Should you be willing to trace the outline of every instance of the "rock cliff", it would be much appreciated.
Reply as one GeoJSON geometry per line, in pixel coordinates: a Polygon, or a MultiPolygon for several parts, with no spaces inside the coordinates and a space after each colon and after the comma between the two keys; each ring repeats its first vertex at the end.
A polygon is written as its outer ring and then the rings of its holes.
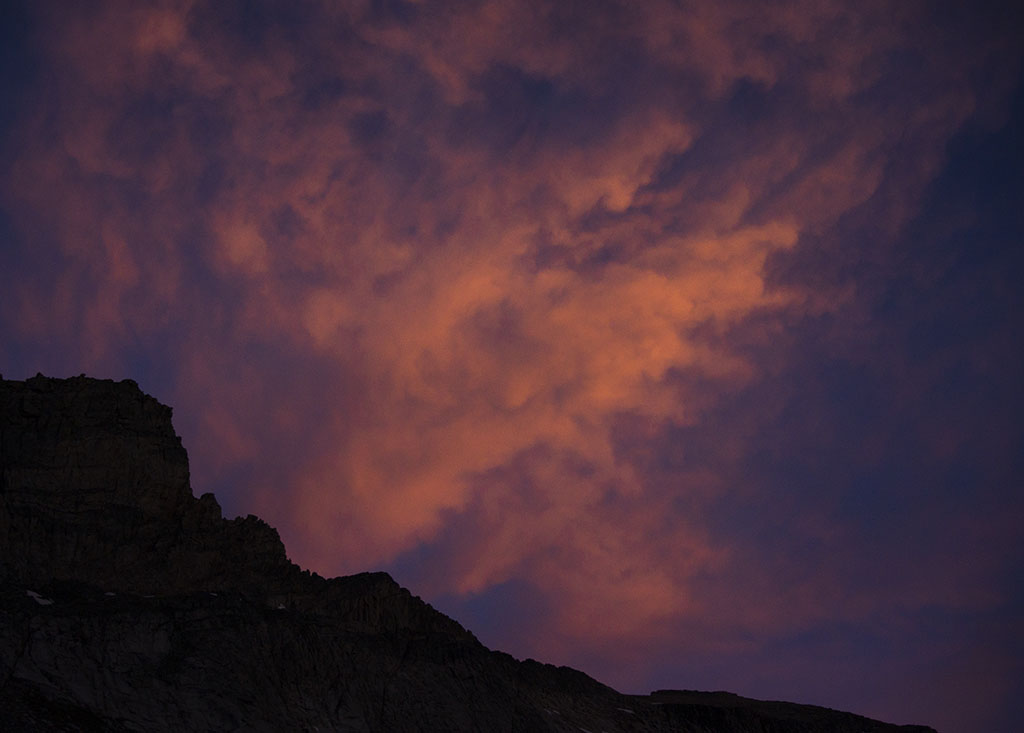
{"type": "Polygon", "coordinates": [[[930,731],[916,726],[899,727],[824,708],[749,700],[724,693],[661,691],[648,696],[624,696],[575,670],[516,659],[483,647],[472,634],[379,572],[326,580],[289,562],[277,532],[255,516],[226,521],[213,495],[192,496],[186,453],[171,424],[171,410],[140,391],[135,383],[76,378],[61,380],[39,376],[23,381],[0,380],[0,730],[119,731],[209,730],[288,731],[802,731],[930,731]]]}

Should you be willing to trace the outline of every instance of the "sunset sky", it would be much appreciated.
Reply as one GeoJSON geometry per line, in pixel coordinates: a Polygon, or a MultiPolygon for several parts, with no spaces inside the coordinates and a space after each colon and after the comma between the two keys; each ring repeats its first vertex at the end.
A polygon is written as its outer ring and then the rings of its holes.
{"type": "Polygon", "coordinates": [[[214,491],[228,516],[256,513],[278,528],[293,560],[326,576],[382,569],[496,649],[578,668],[626,693],[689,687],[818,704],[953,733],[1018,730],[1024,715],[1024,174],[1024,22],[1005,2],[680,1],[250,2],[219,0],[32,2],[0,3],[0,374],[11,380],[35,375],[128,378],[174,409],[175,426],[189,452],[194,493],[214,491]]]}

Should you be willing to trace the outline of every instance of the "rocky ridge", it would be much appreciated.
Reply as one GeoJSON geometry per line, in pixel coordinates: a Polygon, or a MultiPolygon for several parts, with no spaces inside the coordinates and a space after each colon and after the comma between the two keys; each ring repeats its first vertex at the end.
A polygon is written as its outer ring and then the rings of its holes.
{"type": "Polygon", "coordinates": [[[931,728],[892,725],[819,707],[749,700],[725,693],[660,691],[648,696],[624,696],[581,673],[488,650],[469,632],[379,572],[326,580],[290,562],[276,530],[254,516],[225,520],[213,495],[192,496],[186,452],[171,424],[171,410],[128,381],[38,377],[22,381],[0,380],[0,730],[79,731],[241,730],[262,731],[718,731],[926,732],[931,728]]]}

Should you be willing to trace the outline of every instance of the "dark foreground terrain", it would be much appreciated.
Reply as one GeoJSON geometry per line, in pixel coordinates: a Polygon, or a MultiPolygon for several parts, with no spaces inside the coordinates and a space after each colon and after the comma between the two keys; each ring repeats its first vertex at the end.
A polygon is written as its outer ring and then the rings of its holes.
{"type": "Polygon", "coordinates": [[[625,696],[579,672],[487,650],[472,634],[379,572],[326,580],[289,562],[277,532],[255,516],[225,520],[212,494],[192,497],[186,453],[171,424],[171,410],[140,391],[133,381],[35,378],[23,381],[0,380],[0,731],[544,731],[843,732],[931,731],[921,726],[896,726],[820,707],[752,700],[721,692],[661,691],[645,696],[625,696]]]}

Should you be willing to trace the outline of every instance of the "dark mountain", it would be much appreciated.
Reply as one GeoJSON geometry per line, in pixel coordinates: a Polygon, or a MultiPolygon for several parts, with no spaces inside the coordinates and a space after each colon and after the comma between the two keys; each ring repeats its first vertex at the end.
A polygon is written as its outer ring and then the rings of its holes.
{"type": "Polygon", "coordinates": [[[277,532],[255,516],[225,520],[212,494],[192,497],[186,453],[171,424],[171,409],[142,393],[133,381],[36,378],[23,381],[0,380],[0,730],[21,731],[581,731],[924,732],[930,728],[891,725],[818,707],[744,699],[727,693],[660,691],[648,696],[625,696],[577,671],[515,658],[483,647],[472,634],[379,572],[326,580],[289,562],[277,532]]]}

